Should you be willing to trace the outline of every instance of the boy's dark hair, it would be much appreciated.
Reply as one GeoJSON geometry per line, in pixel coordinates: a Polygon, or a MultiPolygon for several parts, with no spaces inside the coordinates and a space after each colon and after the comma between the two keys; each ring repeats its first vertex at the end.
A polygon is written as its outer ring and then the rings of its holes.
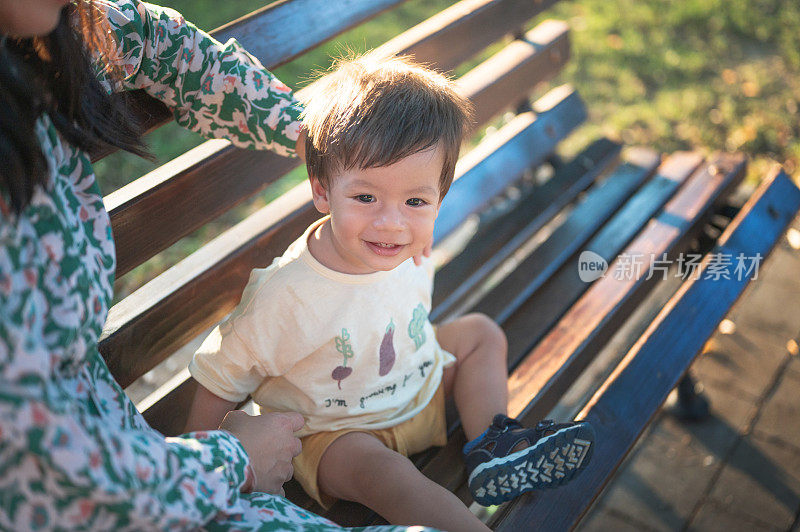
{"type": "Polygon", "coordinates": [[[303,120],[307,132],[306,161],[309,175],[317,179],[327,190],[332,174],[354,168],[371,168],[388,166],[408,156],[438,145],[445,156],[439,183],[440,198],[444,197],[452,182],[461,142],[471,116],[471,103],[455,91],[453,83],[441,74],[415,63],[406,57],[375,59],[365,56],[357,59],[336,61],[333,72],[316,82],[311,98],[306,98],[303,120]]]}

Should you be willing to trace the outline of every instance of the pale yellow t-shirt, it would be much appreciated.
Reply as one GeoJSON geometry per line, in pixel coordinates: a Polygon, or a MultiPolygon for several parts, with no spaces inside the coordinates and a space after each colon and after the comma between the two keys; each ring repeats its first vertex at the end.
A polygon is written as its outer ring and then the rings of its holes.
{"type": "Polygon", "coordinates": [[[443,368],[456,360],[439,346],[428,316],[431,305],[433,265],[427,258],[422,267],[415,266],[410,258],[392,271],[360,275],[343,274],[325,267],[312,256],[307,247],[308,235],[326,219],[314,224],[266,269],[253,269],[240,303],[231,316],[212,331],[195,354],[189,366],[191,375],[211,392],[226,400],[238,402],[250,395],[266,411],[300,411],[307,423],[298,436],[347,428],[379,429],[393,426],[413,417],[428,404],[440,384],[443,368]]]}

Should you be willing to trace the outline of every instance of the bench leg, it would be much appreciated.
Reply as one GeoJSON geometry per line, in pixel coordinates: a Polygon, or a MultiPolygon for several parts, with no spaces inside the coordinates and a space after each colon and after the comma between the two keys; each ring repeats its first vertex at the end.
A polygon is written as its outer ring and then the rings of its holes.
{"type": "Polygon", "coordinates": [[[694,378],[690,372],[687,372],[678,384],[676,388],[677,392],[677,400],[668,407],[669,412],[675,417],[683,421],[688,422],[702,421],[709,416],[710,404],[706,395],[703,391],[703,386],[694,378]]]}

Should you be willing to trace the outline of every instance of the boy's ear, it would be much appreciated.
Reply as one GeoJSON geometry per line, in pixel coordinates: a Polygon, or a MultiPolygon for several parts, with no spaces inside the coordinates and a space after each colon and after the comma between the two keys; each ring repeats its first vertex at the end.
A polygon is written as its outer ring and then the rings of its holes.
{"type": "Polygon", "coordinates": [[[328,196],[328,192],[318,179],[314,177],[309,177],[312,194],[312,199],[316,209],[323,214],[330,214],[330,208],[328,196]]]}

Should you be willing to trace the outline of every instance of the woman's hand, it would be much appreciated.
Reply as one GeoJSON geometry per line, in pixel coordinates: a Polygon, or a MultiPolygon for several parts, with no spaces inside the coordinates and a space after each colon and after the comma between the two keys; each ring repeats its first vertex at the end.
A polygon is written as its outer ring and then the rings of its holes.
{"type": "Polygon", "coordinates": [[[253,490],[284,496],[283,484],[293,477],[292,459],[301,452],[301,441],[293,434],[304,426],[304,418],[298,413],[270,413],[254,416],[239,410],[228,412],[220,425],[220,429],[228,431],[238,438],[248,455],[255,474],[255,482],[253,490]]]}
{"type": "Polygon", "coordinates": [[[414,264],[417,266],[421,266],[422,262],[422,257],[430,257],[432,250],[433,241],[432,237],[430,241],[424,248],[421,255],[414,255],[413,258],[414,264]]]}

